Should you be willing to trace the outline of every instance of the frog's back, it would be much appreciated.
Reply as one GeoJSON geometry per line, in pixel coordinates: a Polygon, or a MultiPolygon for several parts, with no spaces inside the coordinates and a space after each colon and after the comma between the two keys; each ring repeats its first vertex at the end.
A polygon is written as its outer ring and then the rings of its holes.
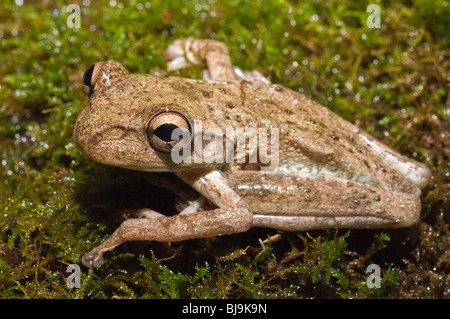
{"type": "MultiPolygon", "coordinates": [[[[208,127],[229,127],[246,129],[251,128],[277,128],[279,133],[279,171],[286,171],[326,175],[358,181],[367,184],[378,185],[382,184],[387,188],[399,188],[412,193],[417,189],[410,183],[397,171],[388,166],[371,147],[360,133],[360,129],[304,95],[276,84],[268,84],[261,82],[214,82],[185,79],[184,83],[177,81],[173,85],[189,94],[191,98],[196,100],[200,107],[205,110],[203,121],[208,127]]],[[[394,155],[404,158],[399,153],[394,155]]]]}

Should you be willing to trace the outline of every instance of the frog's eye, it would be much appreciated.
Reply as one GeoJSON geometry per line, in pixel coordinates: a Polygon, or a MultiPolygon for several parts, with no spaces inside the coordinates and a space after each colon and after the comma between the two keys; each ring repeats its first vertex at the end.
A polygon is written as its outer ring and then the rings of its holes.
{"type": "Polygon", "coordinates": [[[150,144],[159,151],[166,152],[170,152],[174,145],[184,138],[190,138],[191,134],[191,125],[189,120],[181,113],[174,111],[164,111],[154,116],[150,121],[147,128],[147,134],[150,144]]]}
{"type": "Polygon", "coordinates": [[[102,61],[103,62],[98,62],[90,67],[85,73],[83,79],[84,92],[90,97],[92,94],[94,90],[97,79],[104,62],[102,61]]]}

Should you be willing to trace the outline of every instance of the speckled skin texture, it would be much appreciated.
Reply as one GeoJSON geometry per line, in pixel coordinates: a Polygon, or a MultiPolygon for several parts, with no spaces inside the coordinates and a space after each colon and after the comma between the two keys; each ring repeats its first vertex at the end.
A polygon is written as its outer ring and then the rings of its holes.
{"type": "Polygon", "coordinates": [[[177,41],[168,50],[166,56],[174,68],[186,67],[191,63],[203,63],[208,67],[210,81],[174,77],[160,78],[152,75],[130,74],[123,65],[115,61],[106,61],[100,70],[88,106],[79,114],[74,131],[74,138],[78,147],[90,158],[101,163],[144,171],[172,171],[218,208],[167,217],[159,216],[153,218],[126,220],[106,242],[89,253],[82,262],[89,266],[96,265],[104,252],[127,240],[146,240],[171,241],[241,232],[252,226],[272,227],[290,230],[300,230],[331,227],[366,228],[387,227],[403,227],[416,223],[420,213],[420,189],[427,184],[430,173],[426,167],[397,153],[319,104],[294,91],[243,73],[232,66],[226,47],[219,42],[210,40],[177,41]],[[191,123],[202,121],[202,132],[194,126],[193,136],[214,128],[224,133],[228,127],[236,130],[232,138],[235,144],[242,139],[236,128],[276,128],[279,133],[279,162],[262,174],[262,163],[186,163],[174,164],[169,153],[158,152],[150,144],[146,131],[149,121],[162,110],[172,110],[183,114],[191,123]]]}

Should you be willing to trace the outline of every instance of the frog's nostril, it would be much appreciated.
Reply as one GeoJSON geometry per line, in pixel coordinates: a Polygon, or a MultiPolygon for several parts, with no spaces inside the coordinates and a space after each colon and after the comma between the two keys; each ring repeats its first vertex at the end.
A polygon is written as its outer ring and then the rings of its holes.
{"type": "Polygon", "coordinates": [[[103,134],[99,132],[98,132],[94,133],[94,134],[90,136],[90,141],[94,143],[99,143],[103,138],[103,134]]]}

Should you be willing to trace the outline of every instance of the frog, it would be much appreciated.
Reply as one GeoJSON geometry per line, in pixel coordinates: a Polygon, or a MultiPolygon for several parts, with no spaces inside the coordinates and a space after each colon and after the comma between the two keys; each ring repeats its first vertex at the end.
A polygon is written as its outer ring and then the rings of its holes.
{"type": "Polygon", "coordinates": [[[95,247],[81,259],[85,267],[96,267],[102,262],[105,253],[128,241],[178,242],[191,239],[229,235],[245,232],[254,226],[296,232],[330,228],[341,229],[383,229],[408,227],[418,223],[421,211],[421,193],[430,179],[430,170],[423,164],[407,157],[385,145],[358,127],[303,94],[275,83],[257,71],[247,71],[233,65],[227,46],[222,42],[212,39],[178,39],[168,46],[164,55],[169,72],[191,67],[202,68],[203,79],[163,75],[130,73],[123,64],[114,60],[97,62],[86,71],[83,82],[89,101],[77,118],[73,133],[75,144],[87,158],[100,163],[144,172],[169,173],[193,191],[187,191],[169,178],[159,184],[180,194],[181,201],[173,215],[167,216],[149,208],[142,208],[136,217],[125,219],[107,240],[95,247]],[[245,152],[235,156],[240,145],[244,145],[245,152]],[[249,143],[256,135],[261,143],[249,143]]]}

